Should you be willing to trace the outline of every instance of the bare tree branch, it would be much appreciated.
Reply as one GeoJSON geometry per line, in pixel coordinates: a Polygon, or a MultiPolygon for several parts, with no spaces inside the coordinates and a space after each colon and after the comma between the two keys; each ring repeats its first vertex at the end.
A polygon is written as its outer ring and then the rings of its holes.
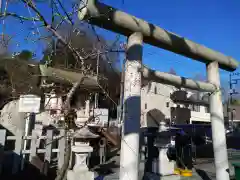
{"type": "Polygon", "coordinates": [[[62,43],[69,48],[70,51],[74,54],[77,61],[81,61],[82,68],[84,68],[84,58],[82,58],[80,54],[68,43],[63,39],[61,35],[57,32],[51,24],[47,22],[47,21],[41,13],[31,1],[23,0],[22,1],[26,4],[38,15],[40,19],[44,24],[44,25],[49,31],[53,33],[53,35],[57,37],[61,42],[62,43]]]}
{"type": "MultiPolygon", "coordinates": [[[[60,0],[52,0],[57,4],[55,9],[51,5],[52,11],[52,18],[56,17],[56,16],[60,17],[60,23],[55,26],[54,23],[56,21],[50,21],[47,15],[44,14],[36,5],[32,0],[21,0],[21,2],[25,4],[34,14],[34,17],[31,12],[29,17],[25,17],[18,14],[17,13],[5,12],[5,14],[0,15],[0,18],[3,18],[7,16],[11,16],[23,21],[37,21],[39,26],[41,23],[41,27],[44,27],[53,36],[64,46],[67,51],[65,54],[69,55],[70,53],[69,59],[72,59],[71,63],[75,63],[74,70],[79,67],[75,64],[81,63],[82,72],[86,75],[87,72],[94,72],[94,67],[90,67],[90,65],[94,65],[97,54],[103,55],[102,60],[101,58],[102,64],[98,67],[102,66],[102,72],[105,76],[109,76],[113,81],[112,85],[117,82],[112,79],[111,72],[110,66],[113,70],[112,63],[112,59],[108,57],[108,53],[125,52],[117,49],[113,50],[111,46],[110,48],[104,40],[97,35],[94,28],[93,29],[98,39],[98,42],[101,43],[101,48],[92,46],[97,43],[92,42],[88,44],[89,39],[86,38],[84,42],[81,42],[80,47],[75,38],[75,35],[77,37],[79,33],[74,30],[69,33],[71,37],[69,40],[62,35],[59,29],[58,29],[63,22],[65,22],[73,27],[74,24],[72,16],[76,13],[81,10],[79,7],[69,11],[72,13],[67,12],[60,0]],[[58,10],[60,7],[64,13],[61,12],[63,15],[60,14],[60,9],[58,10]],[[71,32],[75,32],[73,34],[74,36],[72,36],[71,32]],[[106,67],[108,72],[107,71],[105,75],[106,67]],[[84,47],[81,47],[82,44],[84,47]],[[87,45],[85,46],[85,42],[87,45]]],[[[72,95],[80,85],[82,83],[78,82],[78,83],[74,84],[73,89],[69,92],[68,99],[71,99],[72,95]]],[[[104,93],[107,97],[111,99],[110,94],[109,96],[106,90],[104,93]]],[[[55,52],[56,49],[52,48],[49,52],[55,52]]],[[[36,41],[44,38],[38,37],[36,41]]],[[[116,41],[115,41],[112,46],[115,46],[116,41]]],[[[33,38],[37,38],[34,35],[33,38]]],[[[69,107],[68,105],[65,106],[69,107]]],[[[59,17],[58,20],[59,23],[59,17]]],[[[68,101],[65,102],[68,103],[68,101]]]]}
{"type": "Polygon", "coordinates": [[[0,18],[3,18],[4,16],[4,18],[8,16],[11,16],[17,18],[21,20],[34,21],[32,20],[37,21],[42,21],[38,18],[34,18],[30,17],[31,18],[23,16],[22,16],[15,13],[5,12],[7,13],[0,14],[0,18]]]}
{"type": "Polygon", "coordinates": [[[67,17],[69,21],[70,21],[73,26],[74,24],[71,17],[69,15],[66,11],[62,4],[60,0],[57,0],[57,1],[62,9],[64,13],[67,17]]]}

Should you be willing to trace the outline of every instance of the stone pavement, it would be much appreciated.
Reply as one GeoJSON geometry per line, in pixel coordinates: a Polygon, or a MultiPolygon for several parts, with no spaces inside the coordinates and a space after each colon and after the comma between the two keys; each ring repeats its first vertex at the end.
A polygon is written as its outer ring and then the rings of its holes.
{"type": "MultiPolygon", "coordinates": [[[[161,177],[155,174],[148,174],[146,179],[144,177],[144,180],[215,180],[216,179],[215,174],[215,170],[214,166],[213,159],[200,159],[202,160],[197,160],[197,164],[193,167],[195,167],[193,170],[193,176],[191,177],[170,176],[161,177]]],[[[102,178],[96,179],[99,180],[119,180],[119,157],[115,157],[113,161],[111,163],[107,164],[106,165],[106,170],[105,170],[106,174],[102,178]],[[107,169],[109,172],[107,173],[106,171],[107,169]],[[112,171],[110,172],[109,168],[112,171]]],[[[240,160],[230,160],[230,177],[234,177],[234,169],[232,165],[231,166],[232,163],[237,161],[239,162],[240,160]]],[[[140,163],[140,173],[143,174],[144,168],[144,167],[143,163],[140,163]]],[[[98,172],[96,175],[97,178],[98,174],[98,172]]]]}

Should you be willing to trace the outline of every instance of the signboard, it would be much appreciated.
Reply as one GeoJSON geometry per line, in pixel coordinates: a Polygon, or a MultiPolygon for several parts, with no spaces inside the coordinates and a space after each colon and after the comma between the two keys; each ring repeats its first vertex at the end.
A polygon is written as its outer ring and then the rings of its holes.
{"type": "Polygon", "coordinates": [[[108,113],[109,115],[108,109],[104,109],[96,108],[97,109],[93,109],[95,110],[93,111],[95,119],[94,122],[93,121],[90,125],[89,123],[90,127],[91,125],[96,126],[102,126],[107,125],[108,121],[108,113]]]}
{"type": "Polygon", "coordinates": [[[40,106],[41,98],[35,95],[22,95],[20,96],[19,105],[19,112],[30,113],[38,113],[40,110],[40,106]]]}

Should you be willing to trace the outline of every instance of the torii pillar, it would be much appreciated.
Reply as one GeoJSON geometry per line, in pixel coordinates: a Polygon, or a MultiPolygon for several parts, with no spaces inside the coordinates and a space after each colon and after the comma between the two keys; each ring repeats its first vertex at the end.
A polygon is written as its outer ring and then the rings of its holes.
{"type": "Polygon", "coordinates": [[[129,36],[128,39],[125,68],[124,94],[124,111],[123,130],[121,142],[120,168],[120,180],[138,180],[139,164],[139,141],[140,127],[141,105],[141,76],[142,54],[142,47],[143,37],[141,33],[136,32],[129,36]]]}
{"type": "Polygon", "coordinates": [[[210,94],[210,110],[212,134],[213,145],[214,157],[216,172],[216,179],[219,180],[229,180],[229,170],[228,157],[226,143],[226,139],[224,121],[223,110],[223,106],[222,102],[220,85],[219,68],[218,62],[212,62],[208,64],[207,65],[207,72],[208,82],[214,84],[216,87],[216,91],[210,94]]]}

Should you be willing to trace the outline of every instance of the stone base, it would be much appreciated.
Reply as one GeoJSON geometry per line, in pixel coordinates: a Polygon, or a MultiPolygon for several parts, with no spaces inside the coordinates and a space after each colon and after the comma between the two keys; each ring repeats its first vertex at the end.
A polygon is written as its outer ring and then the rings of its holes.
{"type": "Polygon", "coordinates": [[[169,161],[167,154],[168,149],[165,147],[160,147],[159,150],[159,155],[158,159],[153,160],[152,165],[152,169],[154,173],[159,174],[162,176],[166,176],[174,174],[175,166],[175,161],[169,161]]]}
{"type": "Polygon", "coordinates": [[[75,172],[71,170],[70,169],[67,173],[67,180],[94,180],[94,172],[86,171],[81,171],[75,172]]]}

